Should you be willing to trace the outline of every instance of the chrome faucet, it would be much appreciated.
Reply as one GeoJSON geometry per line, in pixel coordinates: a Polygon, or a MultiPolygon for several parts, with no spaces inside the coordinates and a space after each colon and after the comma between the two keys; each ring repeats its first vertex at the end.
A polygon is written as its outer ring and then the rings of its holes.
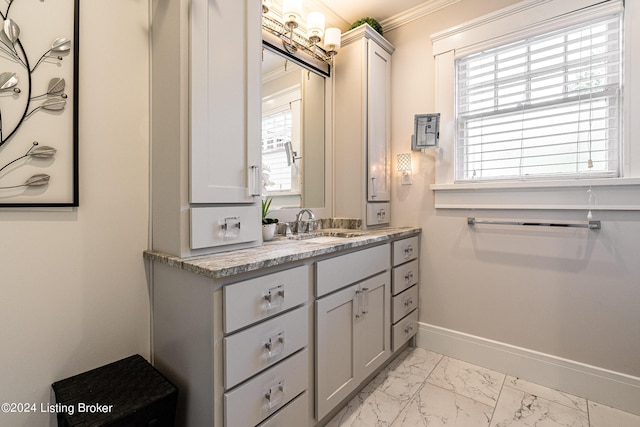
{"type": "Polygon", "coordinates": [[[296,216],[296,222],[298,222],[302,221],[302,219],[305,213],[307,213],[309,217],[310,221],[311,220],[315,219],[315,216],[313,212],[309,209],[305,208],[305,209],[300,210],[296,216]]]}
{"type": "Polygon", "coordinates": [[[314,230],[314,227],[310,225],[315,218],[314,213],[309,209],[304,209],[300,210],[296,216],[296,233],[310,232],[314,230]],[[308,214],[308,220],[303,222],[304,213],[308,214]]]}

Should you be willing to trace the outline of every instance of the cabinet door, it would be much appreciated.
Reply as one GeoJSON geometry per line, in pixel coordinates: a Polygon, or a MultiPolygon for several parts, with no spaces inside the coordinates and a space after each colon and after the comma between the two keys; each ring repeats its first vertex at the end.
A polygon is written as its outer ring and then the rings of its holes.
{"type": "Polygon", "coordinates": [[[250,203],[256,201],[261,191],[260,109],[261,105],[261,41],[260,6],[257,0],[242,0],[218,2],[206,0],[193,0],[191,7],[191,56],[190,161],[190,203],[250,203]]]}
{"type": "Polygon", "coordinates": [[[367,137],[368,167],[368,201],[390,201],[390,194],[391,173],[390,166],[390,134],[391,58],[390,54],[373,41],[368,40],[368,93],[367,106],[368,110],[367,137]]]}
{"type": "Polygon", "coordinates": [[[390,271],[381,274],[360,283],[362,306],[362,315],[356,318],[355,323],[357,353],[359,381],[363,380],[371,374],[390,357],[390,312],[391,284],[390,271]]]}
{"type": "Polygon", "coordinates": [[[360,297],[359,285],[354,285],[320,299],[316,301],[316,386],[317,420],[321,419],[336,405],[350,394],[359,384],[356,367],[354,363],[356,359],[356,336],[354,332],[354,323],[355,317],[360,311],[358,304],[360,297]]]}

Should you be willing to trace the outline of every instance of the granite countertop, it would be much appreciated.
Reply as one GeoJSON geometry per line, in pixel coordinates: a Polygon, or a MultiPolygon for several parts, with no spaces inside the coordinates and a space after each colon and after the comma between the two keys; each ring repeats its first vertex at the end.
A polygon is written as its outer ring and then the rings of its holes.
{"type": "Polygon", "coordinates": [[[376,243],[383,243],[393,239],[411,236],[421,232],[421,228],[405,227],[389,227],[367,230],[341,229],[323,229],[320,237],[299,240],[278,236],[258,247],[187,258],[182,258],[155,251],[144,251],[144,257],[150,260],[160,262],[198,274],[216,279],[279,265],[291,262],[339,252],[376,243]]]}

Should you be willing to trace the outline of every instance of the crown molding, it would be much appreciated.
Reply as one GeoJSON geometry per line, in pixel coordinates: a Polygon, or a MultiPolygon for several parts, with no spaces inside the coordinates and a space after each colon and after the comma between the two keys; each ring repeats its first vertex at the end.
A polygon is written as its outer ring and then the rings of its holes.
{"type": "Polygon", "coordinates": [[[380,22],[383,28],[383,33],[397,28],[410,22],[428,15],[459,2],[460,0],[429,0],[417,6],[395,15],[380,22]]]}

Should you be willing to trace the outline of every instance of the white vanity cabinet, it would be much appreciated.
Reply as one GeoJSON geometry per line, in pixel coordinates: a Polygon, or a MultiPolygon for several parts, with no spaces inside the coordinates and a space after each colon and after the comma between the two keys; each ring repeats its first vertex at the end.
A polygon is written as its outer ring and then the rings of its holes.
{"type": "Polygon", "coordinates": [[[315,304],[316,312],[316,412],[317,420],[321,420],[337,405],[362,384],[364,380],[386,361],[391,354],[390,341],[390,300],[391,292],[390,259],[390,248],[389,243],[326,260],[320,261],[316,264],[316,287],[317,299],[315,304]]]}
{"type": "Polygon", "coordinates": [[[392,242],[393,263],[392,274],[393,281],[392,288],[392,351],[395,351],[410,339],[417,334],[418,318],[418,306],[419,260],[419,235],[392,242]]]}
{"type": "Polygon", "coordinates": [[[389,224],[391,215],[390,209],[391,165],[390,136],[391,56],[395,48],[385,39],[369,26],[365,24],[344,34],[342,38],[342,47],[339,54],[335,57],[335,76],[336,97],[335,108],[335,163],[336,197],[335,201],[336,216],[343,217],[362,218],[365,227],[389,224]]]}
{"type": "Polygon", "coordinates": [[[155,366],[175,382],[181,392],[177,424],[181,425],[233,427],[237,426],[278,425],[277,420],[297,419],[296,426],[312,425],[311,378],[313,359],[311,347],[313,333],[311,305],[311,266],[307,264],[295,266],[285,265],[276,271],[271,270],[255,277],[240,276],[216,280],[159,263],[153,263],[153,358],[155,366]]]}
{"type": "Polygon", "coordinates": [[[261,178],[261,6],[258,0],[241,0],[225,2],[206,0],[177,0],[168,2],[152,2],[151,49],[151,173],[153,250],[184,257],[252,246],[261,245],[260,208],[261,178]]]}

